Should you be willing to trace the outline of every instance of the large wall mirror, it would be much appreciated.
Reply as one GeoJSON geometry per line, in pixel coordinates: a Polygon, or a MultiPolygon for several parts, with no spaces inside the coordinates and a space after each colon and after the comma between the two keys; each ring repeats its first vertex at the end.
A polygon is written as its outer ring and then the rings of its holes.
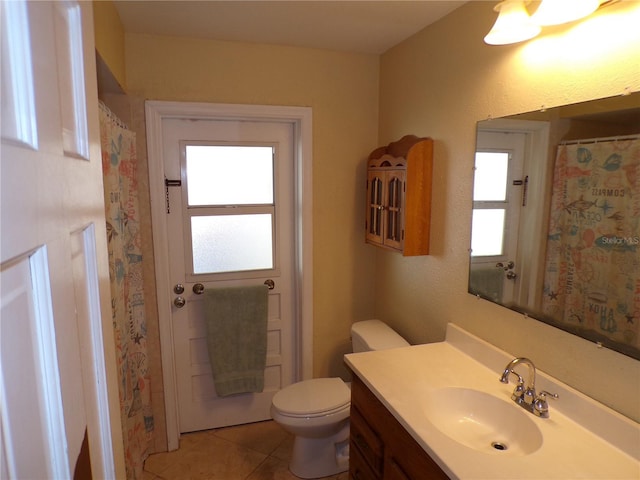
{"type": "Polygon", "coordinates": [[[469,292],[640,360],[640,91],[632,94],[482,121],[477,126],[469,284],[469,292]]]}

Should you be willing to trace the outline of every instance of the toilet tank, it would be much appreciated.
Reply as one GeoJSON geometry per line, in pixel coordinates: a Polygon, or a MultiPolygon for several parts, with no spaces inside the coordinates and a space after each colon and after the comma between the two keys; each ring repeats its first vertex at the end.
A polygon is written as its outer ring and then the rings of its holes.
{"type": "Polygon", "coordinates": [[[374,319],[354,323],[351,329],[352,347],[354,353],[379,350],[409,346],[410,344],[396,332],[380,320],[374,319]]]}

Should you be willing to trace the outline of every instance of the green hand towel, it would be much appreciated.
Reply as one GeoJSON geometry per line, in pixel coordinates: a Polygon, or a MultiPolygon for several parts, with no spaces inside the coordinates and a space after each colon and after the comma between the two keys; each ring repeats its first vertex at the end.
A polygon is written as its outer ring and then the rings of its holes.
{"type": "Polygon", "coordinates": [[[243,393],[262,392],[264,387],[264,372],[266,363],[268,306],[268,288],[264,285],[255,286],[213,289],[205,291],[206,305],[207,343],[217,395],[221,397],[243,393]]]}

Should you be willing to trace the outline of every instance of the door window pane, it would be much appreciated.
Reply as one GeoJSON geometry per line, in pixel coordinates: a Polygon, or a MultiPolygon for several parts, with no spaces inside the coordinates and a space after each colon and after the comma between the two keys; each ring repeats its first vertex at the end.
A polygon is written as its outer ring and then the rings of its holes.
{"type": "Polygon", "coordinates": [[[473,201],[505,201],[507,188],[507,176],[509,156],[509,152],[476,152],[475,167],[473,201]]]}
{"type": "Polygon", "coordinates": [[[217,205],[270,205],[274,203],[273,146],[226,146],[204,145],[186,145],[186,173],[188,189],[188,206],[217,205]]]}
{"type": "Polygon", "coordinates": [[[501,255],[503,252],[503,247],[505,212],[505,209],[474,209],[472,216],[472,236],[471,253],[472,257],[501,255]]]}
{"type": "Polygon", "coordinates": [[[197,216],[191,217],[192,248],[193,256],[193,273],[197,274],[268,269],[273,269],[272,214],[246,214],[242,215],[197,216]]]}

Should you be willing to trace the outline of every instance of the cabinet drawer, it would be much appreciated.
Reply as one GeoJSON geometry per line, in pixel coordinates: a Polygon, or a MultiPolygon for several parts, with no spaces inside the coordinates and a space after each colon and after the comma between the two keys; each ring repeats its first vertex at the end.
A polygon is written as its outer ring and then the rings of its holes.
{"type": "Polygon", "coordinates": [[[360,450],[351,442],[349,465],[349,480],[381,480],[381,474],[374,472],[370,465],[367,462],[362,455],[360,450]]]}
{"type": "Polygon", "coordinates": [[[351,445],[358,450],[360,454],[375,473],[382,474],[382,466],[384,453],[382,441],[375,431],[371,428],[357,408],[352,407],[350,421],[351,421],[350,430],[351,445]]]}

